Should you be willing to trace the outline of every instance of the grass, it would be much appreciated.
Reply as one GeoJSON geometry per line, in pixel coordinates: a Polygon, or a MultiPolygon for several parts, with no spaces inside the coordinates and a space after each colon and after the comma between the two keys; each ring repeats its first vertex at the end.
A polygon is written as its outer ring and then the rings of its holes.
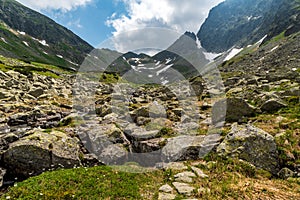
{"type": "Polygon", "coordinates": [[[47,172],[39,176],[31,178],[9,189],[8,193],[4,194],[0,199],[6,199],[8,196],[11,199],[24,199],[22,200],[31,199],[31,200],[38,199],[152,199],[153,195],[155,195],[153,191],[158,191],[158,185],[162,176],[162,172],[158,171],[147,173],[129,173],[118,171],[106,166],[98,166],[100,167],[62,170],[51,172],[47,172]]]}

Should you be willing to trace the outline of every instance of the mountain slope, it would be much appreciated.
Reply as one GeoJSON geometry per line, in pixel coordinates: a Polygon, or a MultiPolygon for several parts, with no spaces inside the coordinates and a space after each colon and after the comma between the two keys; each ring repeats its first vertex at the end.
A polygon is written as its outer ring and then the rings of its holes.
{"type": "MultiPolygon", "coordinates": [[[[294,29],[299,26],[299,11],[295,9],[296,1],[272,0],[227,0],[211,10],[208,17],[200,29],[197,35],[202,45],[207,51],[220,53],[227,50],[234,46],[239,47],[243,47],[256,42],[268,34],[267,40],[268,40],[289,28],[294,27],[294,29]]],[[[298,31],[294,30],[293,32],[298,31]]]]}
{"type": "Polygon", "coordinates": [[[0,54],[11,57],[22,59],[26,61],[35,61],[67,67],[75,67],[82,62],[88,52],[89,53],[93,48],[93,47],[70,31],[47,17],[37,12],[32,10],[13,0],[0,0],[0,54]]]}

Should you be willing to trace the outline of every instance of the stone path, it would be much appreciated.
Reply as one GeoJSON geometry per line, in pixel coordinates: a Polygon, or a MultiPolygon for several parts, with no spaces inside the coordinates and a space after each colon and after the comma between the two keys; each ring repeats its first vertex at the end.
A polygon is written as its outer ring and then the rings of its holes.
{"type": "Polygon", "coordinates": [[[194,166],[192,166],[188,167],[188,166],[182,163],[170,163],[166,165],[165,164],[164,169],[178,170],[183,171],[176,174],[172,177],[170,178],[171,182],[169,185],[168,183],[164,185],[159,188],[159,193],[158,200],[172,200],[176,198],[178,195],[184,196],[185,200],[196,200],[198,199],[192,197],[197,193],[209,192],[210,190],[211,189],[201,187],[199,188],[192,184],[194,183],[196,179],[208,178],[208,175],[207,175],[200,169],[194,166]]]}

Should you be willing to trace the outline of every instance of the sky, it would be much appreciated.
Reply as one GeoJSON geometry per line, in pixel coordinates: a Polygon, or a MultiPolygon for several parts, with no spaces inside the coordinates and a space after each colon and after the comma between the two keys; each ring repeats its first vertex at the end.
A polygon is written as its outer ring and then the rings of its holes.
{"type": "Polygon", "coordinates": [[[180,0],[43,0],[39,1],[35,0],[16,0],[21,3],[48,16],[60,24],[66,27],[95,47],[100,48],[108,48],[117,50],[121,52],[133,51],[138,52],[147,49],[152,49],[153,51],[166,49],[170,45],[186,31],[191,31],[197,33],[208,14],[210,9],[224,0],[190,0],[186,1],[180,0]]]}

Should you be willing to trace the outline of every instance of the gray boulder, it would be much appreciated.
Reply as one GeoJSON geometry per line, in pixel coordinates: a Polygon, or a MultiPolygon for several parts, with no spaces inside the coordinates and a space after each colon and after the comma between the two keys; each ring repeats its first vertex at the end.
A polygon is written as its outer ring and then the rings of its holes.
{"type": "Polygon", "coordinates": [[[79,156],[80,148],[78,144],[78,139],[72,138],[61,132],[55,131],[48,133],[43,132],[39,130],[35,130],[31,132],[33,133],[28,133],[27,136],[15,142],[10,144],[8,150],[4,152],[2,161],[3,161],[5,167],[10,174],[20,175],[21,176],[28,177],[33,174],[39,174],[48,169],[60,167],[69,168],[76,166],[80,164],[79,156]]]}
{"type": "Polygon", "coordinates": [[[278,167],[279,167],[277,146],[274,139],[271,135],[264,131],[251,125],[244,125],[238,126],[237,124],[233,124],[232,128],[229,134],[225,138],[223,142],[217,147],[217,153],[222,156],[229,156],[238,158],[246,161],[252,164],[257,167],[268,171],[273,174],[277,174],[279,170],[278,167]]]}
{"type": "Polygon", "coordinates": [[[267,101],[262,104],[261,109],[263,112],[272,113],[278,111],[278,110],[287,106],[285,103],[278,99],[271,99],[267,101]]]}
{"type": "Polygon", "coordinates": [[[238,98],[226,98],[228,99],[223,99],[217,102],[213,105],[212,112],[212,118],[213,124],[218,124],[216,123],[224,121],[229,122],[237,122],[243,120],[243,118],[246,118],[252,116],[255,112],[255,108],[254,108],[242,99],[238,98]]]}
{"type": "Polygon", "coordinates": [[[168,139],[168,141],[166,145],[162,150],[162,156],[164,160],[164,161],[171,162],[189,160],[193,160],[197,159],[202,158],[213,150],[216,146],[220,144],[221,136],[217,134],[210,134],[212,135],[202,136],[180,136],[168,139]]]}

